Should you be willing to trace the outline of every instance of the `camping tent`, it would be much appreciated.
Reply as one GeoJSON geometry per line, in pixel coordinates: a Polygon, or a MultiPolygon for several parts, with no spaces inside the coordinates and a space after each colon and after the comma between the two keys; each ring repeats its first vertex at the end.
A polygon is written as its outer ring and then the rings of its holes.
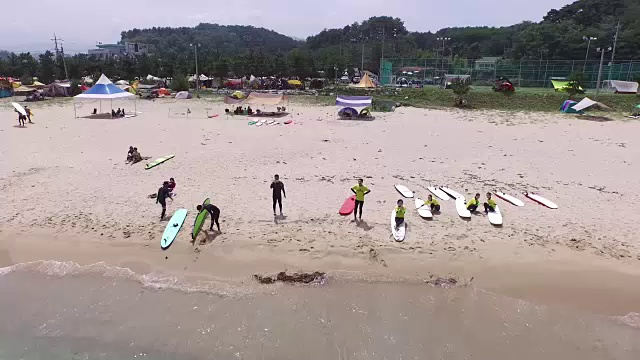
{"type": "MultiPolygon", "coordinates": [[[[95,85],[88,90],[74,97],[74,114],[76,109],[75,104],[76,100],[100,100],[100,111],[101,109],[101,104],[102,100],[110,100],[111,106],[114,99],[134,98],[134,107],[138,106],[135,102],[135,95],[119,88],[115,85],[103,74],[102,74],[99,80],[95,84],[95,85]]],[[[137,114],[137,108],[136,109],[137,114]]]]}
{"type": "Polygon", "coordinates": [[[191,93],[190,93],[187,91],[180,91],[175,95],[175,99],[191,99],[192,97],[191,93]]]}
{"type": "Polygon", "coordinates": [[[573,109],[577,111],[582,111],[593,106],[597,106],[601,108],[602,109],[610,109],[609,107],[601,103],[594,101],[587,97],[585,97],[585,98],[575,105],[572,106],[573,109]]]}
{"type": "Polygon", "coordinates": [[[607,88],[612,90],[619,94],[637,94],[639,86],[638,82],[631,82],[614,80],[604,81],[603,88],[607,88]]]}
{"type": "Polygon", "coordinates": [[[579,113],[577,114],[581,114],[584,112],[576,110],[572,107],[578,103],[576,101],[570,100],[565,100],[560,109],[561,112],[565,113],[574,114],[579,113]]]}
{"type": "Polygon", "coordinates": [[[49,97],[65,97],[70,96],[71,92],[70,91],[70,87],[65,86],[60,83],[55,82],[46,86],[44,90],[43,95],[49,97]]]}
{"type": "Polygon", "coordinates": [[[352,87],[363,88],[375,88],[376,86],[370,78],[368,74],[366,72],[358,84],[354,85],[352,85],[352,87]]]}

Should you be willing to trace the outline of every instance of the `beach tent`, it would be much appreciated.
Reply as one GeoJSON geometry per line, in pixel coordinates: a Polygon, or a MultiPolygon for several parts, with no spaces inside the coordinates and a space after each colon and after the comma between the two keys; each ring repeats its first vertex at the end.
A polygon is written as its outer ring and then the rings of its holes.
{"type": "Polygon", "coordinates": [[[136,96],[129,92],[121,89],[114,85],[103,73],[99,79],[95,84],[95,85],[88,90],[74,97],[74,112],[77,118],[75,103],[77,99],[78,101],[85,100],[100,100],[100,113],[101,109],[102,100],[110,100],[111,109],[113,108],[112,103],[114,99],[134,99],[134,108],[136,108],[136,115],[137,113],[137,105],[135,101],[136,96]]]}
{"type": "Polygon", "coordinates": [[[336,106],[344,107],[359,108],[366,108],[372,106],[372,96],[337,96],[336,102],[336,106]]]}
{"type": "Polygon", "coordinates": [[[577,104],[577,102],[572,100],[565,100],[560,109],[560,111],[564,113],[575,114],[583,114],[583,112],[574,109],[573,106],[577,104]]]}
{"type": "Polygon", "coordinates": [[[13,94],[12,92],[13,88],[11,82],[6,78],[1,78],[0,76],[0,98],[10,97],[14,95],[13,94]]]}
{"type": "Polygon", "coordinates": [[[181,91],[176,94],[175,99],[191,99],[192,97],[191,93],[190,93],[186,91],[181,91]]]}
{"type": "Polygon", "coordinates": [[[287,81],[289,85],[290,85],[296,88],[302,87],[302,82],[299,80],[292,79],[287,81]]]}
{"type": "MultiPolygon", "coordinates": [[[[554,80],[552,79],[551,81],[555,91],[558,92],[564,92],[569,86],[570,82],[565,80],[554,80]]],[[[581,86],[580,89],[580,90],[584,90],[581,86]]]]}
{"type": "Polygon", "coordinates": [[[44,88],[46,85],[36,80],[30,85],[27,86],[34,88],[39,89],[40,89],[44,88]]]}
{"type": "Polygon", "coordinates": [[[368,74],[366,72],[358,84],[352,85],[352,87],[363,88],[375,88],[376,86],[370,78],[368,74]]]}
{"type": "Polygon", "coordinates": [[[55,82],[48,85],[47,85],[43,91],[43,95],[49,97],[66,97],[70,96],[71,92],[70,91],[70,87],[65,86],[60,83],[55,82]]]}
{"type": "Polygon", "coordinates": [[[231,94],[231,96],[232,98],[237,99],[243,99],[247,96],[242,92],[240,91],[236,91],[231,94]]]}
{"type": "Polygon", "coordinates": [[[21,86],[17,88],[14,88],[13,90],[14,94],[19,95],[25,95],[30,93],[36,90],[37,89],[25,86],[21,86]]]}
{"type": "Polygon", "coordinates": [[[245,101],[246,104],[257,105],[277,105],[285,101],[285,96],[282,94],[277,94],[261,93],[251,92],[245,101]]]}
{"type": "Polygon", "coordinates": [[[603,82],[603,88],[607,88],[613,90],[617,94],[637,94],[639,86],[638,82],[633,82],[613,80],[603,82]]]}
{"type": "Polygon", "coordinates": [[[609,107],[601,103],[592,100],[587,97],[585,97],[585,98],[575,105],[573,105],[573,109],[577,111],[582,111],[591,107],[596,106],[606,110],[610,109],[609,107]]]}
{"type": "Polygon", "coordinates": [[[127,85],[128,87],[129,83],[127,80],[119,80],[114,84],[119,85],[127,85]]]}

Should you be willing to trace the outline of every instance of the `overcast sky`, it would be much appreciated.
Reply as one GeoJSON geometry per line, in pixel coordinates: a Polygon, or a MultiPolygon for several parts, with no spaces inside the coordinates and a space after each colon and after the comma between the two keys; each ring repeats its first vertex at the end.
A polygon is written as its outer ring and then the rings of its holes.
{"type": "Polygon", "coordinates": [[[248,25],[268,28],[286,35],[301,38],[318,33],[325,28],[334,28],[365,20],[372,16],[384,15],[402,18],[410,31],[434,31],[444,27],[485,25],[492,26],[511,25],[525,20],[538,21],[552,8],[559,8],[574,1],[568,0],[407,0],[400,1],[384,0],[244,0],[240,1],[228,0],[111,0],[99,3],[89,0],[44,0],[2,1],[2,13],[13,15],[3,17],[2,35],[0,39],[0,48],[15,51],[42,51],[53,48],[52,38],[54,32],[65,40],[65,48],[67,52],[85,51],[97,42],[110,43],[120,40],[120,32],[124,30],[157,26],[194,26],[201,22],[248,25]]]}

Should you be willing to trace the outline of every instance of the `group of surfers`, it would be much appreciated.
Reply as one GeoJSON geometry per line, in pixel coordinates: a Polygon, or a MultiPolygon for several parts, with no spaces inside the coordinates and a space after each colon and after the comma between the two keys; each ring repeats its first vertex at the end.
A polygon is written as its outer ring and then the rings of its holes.
{"type": "MultiPolygon", "coordinates": [[[[368,187],[364,186],[363,179],[359,179],[357,184],[350,189],[355,195],[355,207],[353,213],[355,222],[362,221],[363,209],[365,198],[371,191],[368,187]]],[[[283,217],[282,197],[286,198],[286,193],[284,184],[276,173],[270,185],[272,192],[272,205],[274,217],[277,216],[276,210],[278,207],[280,216],[283,217]]],[[[156,203],[162,205],[162,211],[160,219],[164,220],[166,213],[166,198],[173,200],[174,191],[176,184],[175,179],[171,177],[169,181],[164,181],[163,185],[159,189],[156,198],[156,203]]],[[[205,210],[211,215],[211,220],[210,231],[216,224],[218,232],[221,232],[219,223],[220,209],[216,206],[212,204],[203,204],[196,207],[198,212],[205,210]]],[[[405,214],[407,210],[401,198],[396,202],[395,215],[395,224],[397,228],[404,223],[405,214]]],[[[423,205],[429,207],[433,213],[438,213],[441,207],[439,203],[432,195],[428,195],[427,199],[423,205]]],[[[491,193],[486,194],[487,199],[484,205],[485,214],[496,210],[497,204],[492,198],[491,193]]],[[[480,202],[480,194],[478,193],[473,198],[467,202],[466,207],[470,212],[476,212],[480,202]]]]}

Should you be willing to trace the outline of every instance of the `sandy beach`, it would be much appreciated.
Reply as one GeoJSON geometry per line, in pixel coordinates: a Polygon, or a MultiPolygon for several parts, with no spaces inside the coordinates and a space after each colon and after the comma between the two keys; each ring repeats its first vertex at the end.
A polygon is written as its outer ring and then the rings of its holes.
{"type": "MultiPolygon", "coordinates": [[[[31,300],[34,291],[21,288],[16,278],[33,273],[32,281],[52,296],[63,297],[52,284],[69,275],[69,289],[86,289],[86,275],[105,276],[106,268],[126,269],[139,275],[122,277],[119,291],[134,295],[132,280],[145,288],[144,302],[157,303],[163,298],[201,308],[207,297],[241,298],[229,311],[260,312],[260,307],[246,298],[266,296],[265,307],[281,317],[276,326],[286,327],[287,311],[269,296],[283,297],[312,308],[309,313],[340,317],[346,306],[328,295],[316,295],[323,286],[308,288],[258,285],[251,280],[252,274],[291,270],[327,272],[330,291],[350,300],[384,294],[386,301],[360,305],[377,314],[391,312],[397,305],[414,315],[426,309],[437,313],[440,300],[446,309],[433,324],[447,324],[447,315],[505,306],[504,318],[537,318],[535,331],[514,330],[515,342],[536,339],[568,358],[637,358],[640,353],[640,247],[637,222],[631,211],[639,201],[640,147],[635,139],[640,123],[631,121],[594,122],[557,114],[489,112],[401,108],[392,113],[375,113],[376,120],[363,122],[336,120],[336,109],[294,100],[288,105],[290,125],[248,126],[246,117],[226,117],[220,100],[162,100],[137,102],[138,117],[125,119],[75,119],[72,102],[34,108],[34,124],[20,129],[7,102],[0,112],[0,204],[0,284],[31,300]],[[407,238],[402,244],[392,241],[388,216],[399,196],[393,185],[403,184],[425,199],[428,186],[445,185],[469,197],[500,189],[525,201],[523,208],[498,200],[504,219],[503,227],[493,227],[483,214],[464,222],[457,214],[452,200],[441,202],[443,212],[430,221],[421,219],[408,199],[407,238]],[[158,220],[162,208],[149,198],[168,177],[176,178],[176,198],[168,203],[168,215],[183,207],[190,213],[175,243],[165,252],[158,245],[167,222],[158,220]],[[190,232],[198,204],[208,197],[221,211],[221,234],[205,231],[192,246],[190,232]],[[372,191],[366,199],[362,224],[337,212],[360,177],[372,191]],[[274,174],[279,174],[286,187],[285,218],[274,223],[269,186],[274,174]],[[126,150],[133,145],[152,160],[173,153],[176,157],[148,171],[143,163],[125,165],[126,150]],[[435,294],[423,281],[431,276],[454,277],[467,286],[435,294]],[[558,204],[559,210],[549,210],[523,197],[525,191],[539,193],[558,204]],[[546,334],[544,329],[586,335],[563,339],[546,334]],[[615,327],[620,337],[602,335],[603,329],[615,327]],[[440,298],[421,309],[422,296],[440,298]],[[410,305],[398,304],[391,294],[402,294],[410,305]],[[521,300],[527,304],[525,313],[516,314],[521,300]],[[150,281],[148,274],[155,274],[164,281],[150,281]],[[597,342],[598,351],[584,350],[597,342]],[[179,291],[190,297],[177,300],[179,291]],[[176,285],[178,278],[190,285],[176,285]]],[[[395,346],[406,349],[405,358],[420,358],[418,345],[459,346],[455,352],[429,352],[430,356],[460,358],[473,353],[483,358],[518,355],[518,346],[504,347],[502,352],[476,350],[495,340],[490,332],[504,333],[495,317],[485,314],[464,325],[464,319],[454,319],[449,330],[461,343],[415,335],[428,317],[415,317],[411,326],[390,322],[407,336],[395,346]],[[476,338],[471,333],[492,322],[488,333],[476,338]]],[[[260,349],[252,336],[243,358],[260,358],[257,354],[345,358],[394,358],[387,350],[364,354],[365,337],[335,350],[336,342],[308,347],[307,351],[280,353],[273,343],[260,349]]],[[[146,339],[143,347],[202,358],[239,352],[225,348],[219,352],[184,345],[188,338],[176,337],[176,344],[159,346],[146,339]]],[[[33,330],[52,313],[43,311],[18,330],[3,328],[5,336],[27,333],[50,336],[33,330]]],[[[349,328],[335,324],[310,330],[308,342],[326,332],[341,334],[349,328]]],[[[98,319],[106,312],[85,317],[88,323],[96,322],[93,339],[108,330],[98,319]]],[[[384,323],[360,319],[362,328],[381,329],[384,323]]],[[[532,348],[523,358],[538,358],[544,353],[532,348]]],[[[298,313],[290,318],[303,329],[306,325],[298,313]]],[[[69,337],[81,336],[76,329],[59,330],[69,337]]],[[[94,105],[83,105],[77,113],[88,115],[94,105]]],[[[257,316],[261,327],[271,319],[257,316]]],[[[114,319],[127,315],[114,310],[114,319]]],[[[295,338],[290,332],[280,336],[295,338]]]]}

